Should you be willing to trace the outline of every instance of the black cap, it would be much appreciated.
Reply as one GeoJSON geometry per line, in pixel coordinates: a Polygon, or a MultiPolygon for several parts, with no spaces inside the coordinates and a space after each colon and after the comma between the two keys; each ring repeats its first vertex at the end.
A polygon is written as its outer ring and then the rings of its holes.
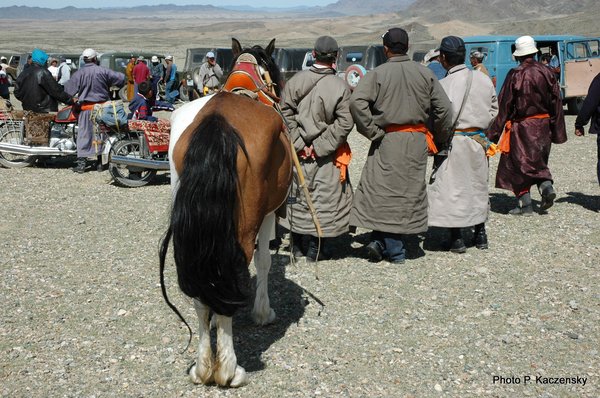
{"type": "Polygon", "coordinates": [[[391,50],[395,52],[400,52],[402,53],[408,51],[408,42],[409,40],[407,32],[401,28],[392,28],[382,35],[383,40],[383,44],[391,50]]]}
{"type": "Polygon", "coordinates": [[[446,53],[456,53],[460,52],[465,53],[465,45],[464,41],[460,37],[454,36],[447,36],[442,39],[441,44],[439,50],[446,53]]]}
{"type": "Polygon", "coordinates": [[[316,41],[314,45],[314,49],[317,53],[325,55],[332,54],[338,51],[339,47],[337,41],[333,38],[329,36],[320,36],[316,41]]]}

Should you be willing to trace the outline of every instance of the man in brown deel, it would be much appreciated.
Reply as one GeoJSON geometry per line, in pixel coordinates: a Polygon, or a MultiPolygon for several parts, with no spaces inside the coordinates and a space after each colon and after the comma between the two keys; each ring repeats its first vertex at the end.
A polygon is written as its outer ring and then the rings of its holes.
{"type": "Polygon", "coordinates": [[[428,150],[432,153],[447,146],[453,121],[451,103],[437,79],[428,68],[413,61],[406,54],[408,47],[408,36],[405,30],[393,27],[383,35],[384,51],[388,60],[364,76],[351,96],[350,107],[358,132],[371,141],[370,150],[356,191],[349,224],[372,230],[371,241],[367,247],[370,259],[376,263],[385,257],[391,262],[397,264],[405,263],[406,253],[402,235],[424,233],[427,229],[427,211],[426,174],[428,150]],[[424,126],[431,116],[433,134],[424,126]]]}
{"type": "Polygon", "coordinates": [[[491,141],[499,142],[498,148],[502,153],[496,176],[496,187],[512,191],[518,199],[518,205],[508,213],[512,215],[533,215],[533,209],[530,192],[531,185],[537,185],[541,195],[540,209],[544,211],[551,207],[556,197],[552,176],[548,167],[548,161],[552,143],[560,144],[567,141],[562,101],[560,95],[560,89],[554,74],[549,68],[535,60],[534,56],[538,51],[534,39],[529,36],[521,36],[515,42],[515,50],[513,54],[520,64],[509,71],[499,95],[499,113],[486,134],[491,141]]]}

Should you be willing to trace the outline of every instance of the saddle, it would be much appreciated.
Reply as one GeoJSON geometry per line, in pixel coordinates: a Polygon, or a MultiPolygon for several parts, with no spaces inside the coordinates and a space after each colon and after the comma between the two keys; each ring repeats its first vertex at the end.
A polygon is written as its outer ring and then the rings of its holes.
{"type": "Polygon", "coordinates": [[[259,66],[255,57],[252,54],[244,53],[239,56],[233,69],[224,85],[222,90],[233,93],[245,95],[258,100],[268,106],[273,106],[280,101],[275,93],[274,84],[271,80],[269,73],[259,66]]]}

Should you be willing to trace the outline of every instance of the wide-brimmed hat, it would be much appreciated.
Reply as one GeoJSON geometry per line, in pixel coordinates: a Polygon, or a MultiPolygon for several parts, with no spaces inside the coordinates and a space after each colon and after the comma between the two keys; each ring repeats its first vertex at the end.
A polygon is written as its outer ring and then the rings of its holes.
{"type": "Polygon", "coordinates": [[[159,60],[158,56],[154,55],[153,57],[152,55],[151,62],[156,63],[154,62],[159,62],[159,60]]]}
{"type": "Polygon", "coordinates": [[[484,58],[484,54],[478,51],[473,51],[472,53],[471,51],[470,57],[480,60],[482,60],[484,58]]]}
{"type": "Polygon", "coordinates": [[[171,61],[173,60],[173,56],[171,55],[167,55],[165,58],[165,60],[169,60],[171,61]]]}
{"type": "Polygon", "coordinates": [[[424,62],[428,62],[433,58],[440,56],[439,49],[430,49],[423,58],[424,62]]]}
{"type": "Polygon", "coordinates": [[[538,51],[536,44],[534,40],[531,36],[522,36],[517,38],[515,42],[515,51],[513,52],[513,56],[520,57],[528,55],[537,53],[538,51]]]}

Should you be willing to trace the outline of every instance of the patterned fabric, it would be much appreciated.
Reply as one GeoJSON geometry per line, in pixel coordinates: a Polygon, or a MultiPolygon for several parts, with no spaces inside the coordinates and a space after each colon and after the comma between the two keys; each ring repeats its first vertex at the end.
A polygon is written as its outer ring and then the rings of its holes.
{"type": "Polygon", "coordinates": [[[164,152],[168,151],[170,135],[170,121],[163,119],[158,119],[158,121],[154,122],[142,120],[128,120],[128,126],[130,131],[142,131],[144,134],[149,147],[150,152],[164,152]]]}
{"type": "Polygon", "coordinates": [[[29,111],[24,111],[25,127],[25,139],[24,141],[26,145],[40,146],[49,145],[49,138],[50,124],[53,120],[56,114],[41,113],[37,113],[29,111]]]}

